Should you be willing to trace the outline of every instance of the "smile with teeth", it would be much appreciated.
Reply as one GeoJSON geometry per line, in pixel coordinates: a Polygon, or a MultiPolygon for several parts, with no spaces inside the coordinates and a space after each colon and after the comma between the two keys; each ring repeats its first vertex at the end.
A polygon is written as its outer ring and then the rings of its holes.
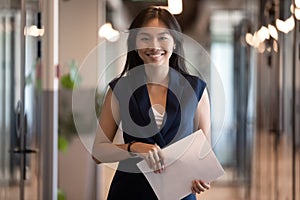
{"type": "Polygon", "coordinates": [[[165,55],[165,51],[161,50],[160,51],[156,51],[146,52],[146,55],[150,57],[156,58],[157,57],[165,55]]]}

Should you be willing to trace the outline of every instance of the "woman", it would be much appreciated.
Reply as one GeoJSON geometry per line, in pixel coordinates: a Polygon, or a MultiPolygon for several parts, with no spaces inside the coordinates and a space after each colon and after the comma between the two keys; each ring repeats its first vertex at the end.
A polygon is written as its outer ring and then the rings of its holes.
{"type": "MultiPolygon", "coordinates": [[[[183,57],[182,35],[180,27],[174,16],[166,10],[161,8],[151,7],[141,11],[133,21],[129,29],[127,58],[124,69],[120,76],[108,84],[110,88],[106,95],[99,120],[100,129],[95,138],[93,149],[93,157],[100,162],[113,162],[120,161],[109,191],[108,199],[153,200],[157,198],[151,187],[142,173],[136,168],[136,163],[145,158],[150,169],[159,174],[168,169],[164,160],[164,156],[161,149],[201,128],[209,140],[210,136],[210,105],[205,82],[194,76],[188,74],[183,57]],[[112,142],[121,121],[122,125],[124,144],[113,144],[112,142]]],[[[196,199],[195,194],[203,192],[210,188],[209,184],[199,180],[191,180],[191,194],[182,199],[187,200],[196,199]]]]}

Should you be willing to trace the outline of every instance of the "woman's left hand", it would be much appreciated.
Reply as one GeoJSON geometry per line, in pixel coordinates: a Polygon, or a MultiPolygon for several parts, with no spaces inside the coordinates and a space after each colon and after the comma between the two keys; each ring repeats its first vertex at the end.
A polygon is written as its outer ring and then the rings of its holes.
{"type": "Polygon", "coordinates": [[[194,180],[193,182],[192,180],[192,185],[191,189],[193,193],[197,193],[200,194],[200,193],[205,191],[209,189],[210,189],[210,184],[208,183],[203,182],[205,181],[199,180],[194,180]]]}

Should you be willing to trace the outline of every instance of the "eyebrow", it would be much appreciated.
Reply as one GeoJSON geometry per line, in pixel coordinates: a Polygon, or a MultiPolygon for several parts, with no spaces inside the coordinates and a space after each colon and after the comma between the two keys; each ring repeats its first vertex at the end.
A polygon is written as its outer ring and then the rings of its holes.
{"type": "MultiPolygon", "coordinates": [[[[141,32],[139,33],[138,34],[138,35],[142,35],[151,36],[151,34],[145,32],[141,32]]],[[[168,32],[160,32],[162,33],[158,33],[158,35],[164,35],[165,34],[170,35],[170,33],[168,32]]]]}
{"type": "Polygon", "coordinates": [[[166,34],[170,35],[170,33],[168,32],[161,32],[163,33],[159,33],[159,35],[163,35],[166,34]]]}

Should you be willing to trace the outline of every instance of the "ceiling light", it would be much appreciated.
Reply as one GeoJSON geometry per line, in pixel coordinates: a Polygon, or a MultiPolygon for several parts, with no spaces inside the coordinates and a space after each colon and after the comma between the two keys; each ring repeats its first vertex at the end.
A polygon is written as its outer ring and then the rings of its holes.
{"type": "Polygon", "coordinates": [[[278,52],[278,45],[276,41],[273,41],[273,50],[276,52],[278,52]]]}
{"type": "Polygon", "coordinates": [[[259,53],[264,53],[265,49],[266,49],[265,44],[266,43],[260,43],[258,47],[256,47],[259,53]]]}
{"type": "Polygon", "coordinates": [[[251,33],[246,33],[245,38],[246,42],[250,45],[252,46],[254,44],[252,43],[253,37],[251,33]]]}
{"type": "Polygon", "coordinates": [[[182,0],[168,0],[168,10],[173,14],[178,14],[182,13],[183,9],[183,5],[182,0]]]}
{"type": "Polygon", "coordinates": [[[260,38],[259,40],[258,32],[256,32],[253,34],[252,43],[255,48],[258,48],[261,43],[260,38]]]}
{"type": "Polygon", "coordinates": [[[278,40],[278,33],[276,27],[270,24],[269,23],[268,28],[269,33],[271,36],[272,37],[276,40],[278,40]]]}
{"type": "Polygon", "coordinates": [[[257,35],[259,42],[263,42],[265,39],[269,39],[270,37],[269,31],[267,27],[263,26],[261,26],[261,28],[257,31],[257,35]]]}
{"type": "Polygon", "coordinates": [[[295,14],[294,12],[295,15],[295,18],[298,20],[300,20],[300,8],[296,8],[295,10],[295,14]]]}
{"type": "Polygon", "coordinates": [[[290,17],[286,20],[285,21],[278,19],[276,19],[276,26],[278,30],[284,33],[288,33],[289,31],[293,30],[293,29],[295,26],[295,22],[293,16],[290,17]]]}
{"type": "Polygon", "coordinates": [[[300,0],[295,0],[295,4],[297,8],[300,8],[300,0]]]}
{"type": "Polygon", "coordinates": [[[105,24],[101,26],[98,32],[99,37],[105,38],[107,40],[111,42],[115,42],[120,38],[120,34],[119,31],[116,30],[112,28],[112,24],[110,23],[105,23],[105,24]]]}
{"type": "Polygon", "coordinates": [[[293,15],[294,13],[294,5],[292,3],[290,6],[290,11],[293,15]]]}

